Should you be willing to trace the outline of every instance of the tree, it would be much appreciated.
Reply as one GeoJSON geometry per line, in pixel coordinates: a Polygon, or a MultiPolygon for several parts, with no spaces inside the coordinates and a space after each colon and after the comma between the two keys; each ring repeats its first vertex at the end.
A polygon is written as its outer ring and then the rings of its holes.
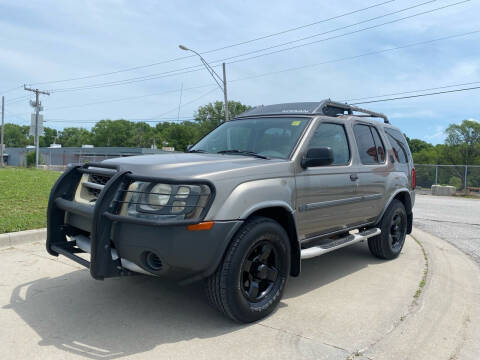
{"type": "Polygon", "coordinates": [[[45,127],[44,130],[45,135],[40,137],[40,147],[49,147],[51,143],[52,144],[55,143],[56,139],[58,134],[56,129],[45,127]]]}
{"type": "Polygon", "coordinates": [[[22,126],[15,124],[7,123],[6,125],[5,123],[4,138],[6,147],[24,147],[29,144],[31,144],[30,140],[28,136],[29,126],[22,126]]]}
{"type": "Polygon", "coordinates": [[[446,130],[447,137],[445,141],[448,148],[445,154],[448,160],[455,164],[474,164],[478,162],[480,155],[480,123],[473,120],[465,120],[460,124],[451,124],[446,130]]]}
{"type": "MultiPolygon", "coordinates": [[[[220,101],[216,101],[215,103],[210,103],[204,106],[199,107],[197,111],[194,116],[196,121],[200,126],[200,135],[203,136],[218,126],[221,122],[225,121],[224,103],[220,101]]],[[[240,102],[232,101],[228,101],[228,106],[230,118],[233,118],[243,112],[251,108],[250,106],[241,104],[240,102]]]]}
{"type": "MultiPolygon", "coordinates": [[[[465,120],[460,124],[451,124],[446,130],[447,137],[445,141],[445,145],[440,145],[440,156],[445,164],[460,165],[471,165],[480,164],[480,123],[473,120],[465,120]]],[[[460,166],[455,166],[451,168],[452,176],[460,179],[462,184],[466,184],[465,173],[465,168],[460,166]]],[[[477,183],[478,178],[470,176],[469,181],[471,183],[477,183]]]]}
{"type": "Polygon", "coordinates": [[[91,132],[83,128],[77,128],[71,127],[63,129],[58,135],[57,142],[64,147],[79,147],[85,144],[92,144],[92,137],[91,132]]]}
{"type": "Polygon", "coordinates": [[[135,147],[145,148],[149,148],[154,142],[155,134],[155,129],[151,127],[148,123],[144,122],[135,122],[134,125],[134,139],[132,139],[135,147]]]}
{"type": "Polygon", "coordinates": [[[418,139],[411,139],[407,137],[406,137],[409,147],[412,153],[418,153],[424,150],[433,148],[433,145],[422,140],[418,139]]]}
{"type": "Polygon", "coordinates": [[[162,138],[165,139],[163,145],[170,146],[174,147],[176,151],[185,151],[188,145],[195,143],[199,137],[198,124],[191,122],[186,121],[179,124],[177,123],[163,123],[157,124],[157,129],[161,134],[162,138]]]}
{"type": "Polygon", "coordinates": [[[119,119],[121,120],[102,120],[96,123],[91,132],[92,134],[93,143],[95,146],[120,147],[126,147],[135,146],[135,127],[134,123],[127,120],[119,119]]]}

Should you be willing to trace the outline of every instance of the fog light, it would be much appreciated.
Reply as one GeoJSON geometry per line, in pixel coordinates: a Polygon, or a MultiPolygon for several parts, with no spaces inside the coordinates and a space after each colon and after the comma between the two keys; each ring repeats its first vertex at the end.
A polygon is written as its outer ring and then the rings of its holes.
{"type": "Polygon", "coordinates": [[[147,252],[145,255],[145,263],[146,267],[153,271],[157,271],[161,270],[162,266],[162,262],[158,256],[155,253],[151,252],[147,252]]]}

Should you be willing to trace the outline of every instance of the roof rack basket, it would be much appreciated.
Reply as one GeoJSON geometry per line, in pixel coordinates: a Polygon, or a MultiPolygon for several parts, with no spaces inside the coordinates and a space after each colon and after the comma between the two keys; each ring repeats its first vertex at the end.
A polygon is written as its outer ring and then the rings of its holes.
{"type": "Polygon", "coordinates": [[[363,115],[354,114],[357,116],[360,116],[382,118],[386,124],[390,122],[385,114],[372,111],[365,109],[352,105],[345,103],[336,102],[329,99],[321,102],[319,106],[313,111],[316,113],[322,113],[328,116],[336,116],[346,113],[350,115],[354,115],[353,112],[362,113],[363,115]]]}

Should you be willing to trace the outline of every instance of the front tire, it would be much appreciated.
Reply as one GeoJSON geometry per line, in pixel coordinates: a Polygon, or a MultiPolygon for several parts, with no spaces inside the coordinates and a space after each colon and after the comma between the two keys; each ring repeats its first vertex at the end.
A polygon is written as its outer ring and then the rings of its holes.
{"type": "Polygon", "coordinates": [[[376,257],[389,260],[398,257],[403,247],[406,237],[408,224],[406,211],[402,202],[398,200],[393,200],[383,216],[379,226],[381,230],[381,234],[372,238],[368,239],[368,245],[371,252],[376,257]]]}
{"type": "Polygon", "coordinates": [[[221,264],[213,275],[207,279],[206,289],[209,300],[217,309],[235,321],[243,323],[248,323],[256,321],[265,317],[275,310],[282,296],[288,278],[290,267],[290,244],[288,236],[283,227],[273,220],[263,217],[254,217],[246,221],[234,237],[221,264]]]}

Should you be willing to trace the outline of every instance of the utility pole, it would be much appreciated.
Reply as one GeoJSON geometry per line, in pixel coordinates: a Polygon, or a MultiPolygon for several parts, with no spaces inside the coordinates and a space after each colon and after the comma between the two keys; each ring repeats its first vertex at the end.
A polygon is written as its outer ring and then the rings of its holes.
{"type": "Polygon", "coordinates": [[[223,73],[223,87],[224,95],[225,113],[225,121],[228,122],[229,120],[229,110],[228,106],[227,89],[226,70],[225,63],[222,63],[223,73]]]}
{"type": "Polygon", "coordinates": [[[0,166],[3,167],[4,165],[4,120],[4,96],[2,96],[2,108],[1,121],[0,140],[0,166]]]}
{"type": "Polygon", "coordinates": [[[41,105],[39,99],[39,95],[41,94],[49,96],[50,94],[51,93],[37,89],[27,88],[25,84],[24,86],[24,90],[34,92],[36,97],[35,104],[35,149],[36,153],[35,160],[35,164],[36,168],[38,168],[39,162],[39,129],[39,114],[41,105]]]}

